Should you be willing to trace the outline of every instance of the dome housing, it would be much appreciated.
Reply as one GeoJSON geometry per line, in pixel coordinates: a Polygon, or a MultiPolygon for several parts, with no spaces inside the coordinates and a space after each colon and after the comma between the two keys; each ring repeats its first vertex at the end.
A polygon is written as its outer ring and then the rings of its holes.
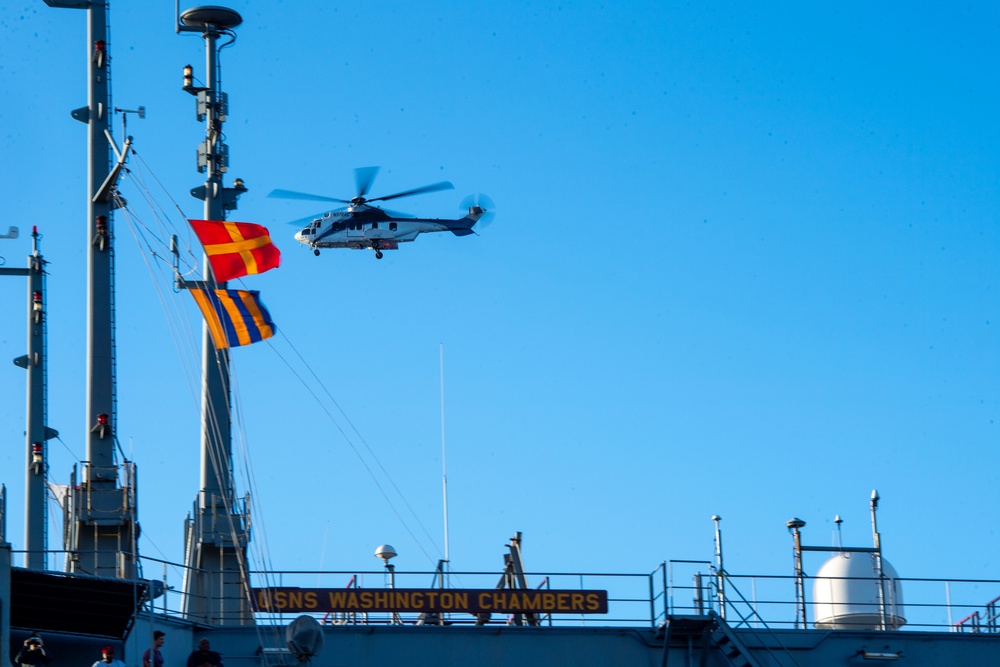
{"type": "MultiPolygon", "coordinates": [[[[876,554],[864,552],[841,552],[829,559],[819,570],[814,578],[813,601],[816,628],[840,630],[880,630],[879,583],[877,573],[876,554]]],[[[887,560],[882,557],[882,596],[885,612],[885,629],[897,630],[906,623],[903,613],[903,595],[897,572],[887,560]]]]}

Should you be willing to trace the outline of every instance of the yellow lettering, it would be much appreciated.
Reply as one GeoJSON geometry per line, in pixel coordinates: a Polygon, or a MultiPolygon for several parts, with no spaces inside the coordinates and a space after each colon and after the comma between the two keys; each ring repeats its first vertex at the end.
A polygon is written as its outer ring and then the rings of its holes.
{"type": "Polygon", "coordinates": [[[457,608],[462,610],[469,611],[469,606],[468,593],[462,592],[455,592],[454,594],[456,601],[455,603],[457,608]]]}
{"type": "Polygon", "coordinates": [[[516,593],[511,593],[507,600],[507,609],[512,610],[519,610],[523,607],[520,603],[519,595],[516,593]]]}
{"type": "Polygon", "coordinates": [[[584,595],[581,593],[571,593],[572,609],[575,611],[584,609],[584,595]]]}
{"type": "Polygon", "coordinates": [[[318,606],[318,602],[317,595],[315,591],[307,591],[305,594],[305,608],[310,609],[316,609],[318,606]]]}
{"type": "Polygon", "coordinates": [[[289,607],[294,609],[298,609],[302,607],[302,591],[289,591],[288,603],[289,607]]]}
{"type": "Polygon", "coordinates": [[[491,597],[493,596],[488,592],[483,592],[478,595],[478,600],[477,600],[479,608],[483,610],[489,610],[493,608],[491,597]]]}
{"type": "Polygon", "coordinates": [[[275,591],[274,596],[275,607],[278,609],[284,609],[287,604],[287,596],[286,592],[282,591],[275,591]]]}
{"type": "Polygon", "coordinates": [[[446,591],[441,593],[441,605],[442,609],[447,610],[452,610],[454,607],[454,595],[450,592],[446,591]]]}
{"type": "Polygon", "coordinates": [[[588,593],[586,597],[587,597],[587,609],[591,611],[596,611],[600,609],[600,599],[598,593],[588,593]]]}
{"type": "Polygon", "coordinates": [[[548,592],[544,592],[541,596],[543,601],[542,606],[546,611],[552,611],[555,609],[555,605],[556,597],[554,593],[548,592]]]}
{"type": "Polygon", "coordinates": [[[414,592],[411,597],[411,600],[413,604],[415,609],[422,609],[424,604],[423,594],[418,592],[414,592]]]}
{"type": "Polygon", "coordinates": [[[362,609],[370,609],[373,604],[373,594],[369,591],[363,591],[360,596],[360,604],[362,609]]]}
{"type": "Polygon", "coordinates": [[[437,609],[438,597],[438,592],[434,591],[428,591],[426,594],[428,598],[428,606],[432,609],[437,609]]]}
{"type": "Polygon", "coordinates": [[[525,610],[539,610],[541,607],[541,596],[536,593],[526,593],[523,601],[525,610]]]}
{"type": "Polygon", "coordinates": [[[557,594],[557,603],[559,611],[569,611],[569,594],[564,592],[557,594]]]}

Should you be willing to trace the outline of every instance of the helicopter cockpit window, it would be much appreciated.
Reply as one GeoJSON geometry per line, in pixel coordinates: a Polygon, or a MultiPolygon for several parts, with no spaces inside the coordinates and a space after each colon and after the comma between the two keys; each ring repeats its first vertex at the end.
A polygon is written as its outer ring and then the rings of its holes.
{"type": "Polygon", "coordinates": [[[397,231],[397,223],[393,222],[389,222],[389,230],[394,232],[397,231]]]}
{"type": "Polygon", "coordinates": [[[372,229],[378,229],[378,224],[379,223],[376,222],[372,223],[372,229]]]}

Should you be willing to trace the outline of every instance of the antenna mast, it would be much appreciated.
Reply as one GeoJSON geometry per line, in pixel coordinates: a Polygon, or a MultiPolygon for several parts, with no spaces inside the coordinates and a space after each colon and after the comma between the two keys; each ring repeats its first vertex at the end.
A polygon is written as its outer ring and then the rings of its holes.
{"type": "Polygon", "coordinates": [[[114,281],[114,237],[111,212],[115,206],[111,195],[120,167],[112,168],[110,60],[108,20],[108,3],[85,0],[44,0],[51,7],[87,10],[88,33],[87,70],[88,104],[71,112],[73,118],[88,126],[88,198],[86,239],[88,248],[87,305],[87,372],[85,437],[87,444],[87,457],[79,483],[74,470],[66,513],[68,523],[65,540],[68,570],[75,573],[121,578],[134,578],[136,574],[136,477],[134,464],[126,463],[122,481],[115,458],[117,416],[116,411],[114,281]]]}
{"type": "Polygon", "coordinates": [[[443,513],[444,531],[444,562],[450,562],[449,549],[448,495],[447,490],[446,451],[445,432],[444,371],[443,342],[440,345],[440,386],[441,420],[442,458],[443,513]]]}
{"type": "MultiPolygon", "coordinates": [[[[184,612],[191,620],[220,625],[253,624],[253,616],[244,594],[249,587],[246,554],[249,537],[247,508],[237,506],[232,469],[232,428],[230,404],[229,350],[215,348],[207,324],[203,324],[201,471],[200,491],[185,525],[185,549],[184,612]]],[[[197,117],[206,124],[206,137],[198,150],[198,171],[206,174],[205,184],[191,190],[192,196],[204,201],[205,220],[223,221],[228,210],[235,210],[238,196],[247,190],[238,178],[232,187],[223,187],[223,177],[228,168],[228,152],[222,128],[228,112],[227,95],[221,91],[218,51],[236,38],[233,29],[242,24],[242,17],[233,10],[218,6],[203,6],[186,10],[178,16],[176,31],[201,33],[206,45],[205,87],[194,86],[193,68],[189,65],[184,68],[183,89],[197,98],[197,117]],[[216,41],[224,34],[232,39],[219,46],[216,41]]],[[[224,289],[226,284],[215,280],[206,254],[204,261],[206,280],[199,282],[177,282],[183,288],[224,289]]]]}

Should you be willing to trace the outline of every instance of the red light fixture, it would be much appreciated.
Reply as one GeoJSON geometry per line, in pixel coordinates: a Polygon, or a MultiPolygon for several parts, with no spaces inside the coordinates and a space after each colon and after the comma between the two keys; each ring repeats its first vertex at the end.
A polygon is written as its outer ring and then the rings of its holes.
{"type": "Polygon", "coordinates": [[[92,59],[97,68],[103,68],[105,63],[106,47],[106,42],[103,40],[96,40],[94,43],[94,47],[92,59]]]}

